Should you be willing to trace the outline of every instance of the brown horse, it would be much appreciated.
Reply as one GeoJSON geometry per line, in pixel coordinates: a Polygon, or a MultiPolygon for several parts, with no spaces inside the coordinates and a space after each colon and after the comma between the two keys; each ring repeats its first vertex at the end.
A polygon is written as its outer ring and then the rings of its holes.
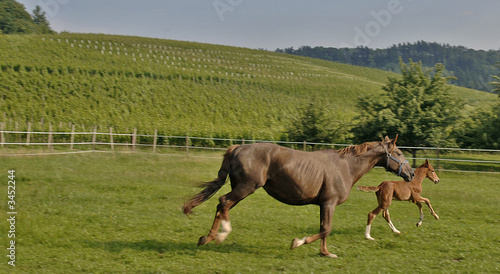
{"type": "Polygon", "coordinates": [[[229,217],[229,210],[246,197],[255,192],[258,188],[263,187],[269,195],[286,204],[297,205],[315,204],[320,206],[320,232],[315,235],[302,238],[295,238],[292,243],[292,249],[304,244],[308,244],[321,238],[321,254],[328,257],[338,257],[327,250],[326,238],[331,231],[331,225],[335,206],[346,201],[352,187],[361,177],[375,166],[382,166],[408,181],[413,178],[414,172],[401,152],[396,146],[397,135],[393,141],[387,137],[381,142],[370,142],[345,148],[341,150],[324,150],[312,152],[307,152],[295,150],[268,143],[260,143],[231,146],[225,154],[217,179],[210,182],[204,183],[204,189],[184,204],[183,210],[186,215],[191,213],[193,208],[208,199],[225,184],[226,178],[229,173],[232,191],[220,197],[213,225],[208,235],[200,237],[197,245],[204,245],[214,240],[218,243],[223,242],[232,230],[229,217]]]}
{"type": "Polygon", "coordinates": [[[439,183],[439,178],[430,164],[426,158],[425,163],[418,167],[415,171],[415,176],[410,183],[403,181],[385,181],[377,187],[362,186],[358,186],[358,189],[367,192],[376,192],[379,206],[368,214],[368,220],[365,235],[366,239],[375,240],[370,235],[372,221],[379,213],[383,211],[383,216],[386,220],[394,233],[400,234],[400,230],[397,230],[390,219],[390,215],[388,209],[393,199],[403,201],[410,201],[418,205],[420,213],[420,219],[416,226],[418,227],[422,224],[423,218],[422,203],[426,203],[429,208],[432,215],[439,221],[439,216],[436,214],[431,205],[429,199],[419,196],[422,192],[422,181],[426,178],[428,178],[436,184],[439,183]]]}

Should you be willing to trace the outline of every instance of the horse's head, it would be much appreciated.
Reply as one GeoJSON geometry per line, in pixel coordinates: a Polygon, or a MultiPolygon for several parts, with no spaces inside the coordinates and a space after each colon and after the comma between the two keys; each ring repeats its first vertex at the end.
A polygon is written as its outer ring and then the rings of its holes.
{"type": "Polygon", "coordinates": [[[426,167],[427,168],[426,177],[428,178],[436,184],[439,183],[440,180],[434,169],[429,162],[427,158],[425,162],[422,166],[426,167]]]}
{"type": "Polygon", "coordinates": [[[398,135],[392,140],[387,137],[379,144],[383,147],[383,155],[381,159],[376,165],[385,167],[386,171],[392,172],[398,176],[402,177],[405,181],[410,182],[413,178],[414,172],[411,166],[399,148],[397,148],[396,143],[398,135]]]}

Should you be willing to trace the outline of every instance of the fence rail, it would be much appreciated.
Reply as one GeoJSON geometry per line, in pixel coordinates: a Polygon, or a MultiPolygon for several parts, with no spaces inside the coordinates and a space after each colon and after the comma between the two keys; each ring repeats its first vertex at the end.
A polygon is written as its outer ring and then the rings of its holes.
{"type": "MultiPolygon", "coordinates": [[[[119,133],[113,132],[113,128],[109,128],[109,132],[98,132],[95,126],[93,131],[81,132],[76,132],[73,126],[71,132],[64,132],[52,131],[50,127],[48,131],[18,131],[0,130],[0,148],[19,147],[46,146],[52,153],[55,147],[72,151],[81,149],[102,150],[108,149],[113,151],[118,147],[127,147],[132,151],[136,151],[138,147],[150,149],[155,153],[162,148],[172,148],[184,150],[188,156],[191,149],[225,150],[229,145],[262,142],[269,142],[304,150],[313,150],[325,148],[333,148],[338,149],[351,145],[349,144],[319,143],[303,141],[301,142],[239,139],[184,136],[160,135],[156,129],[153,134],[138,134],[136,128],[130,133],[119,133]]],[[[408,153],[406,158],[414,163],[427,159],[434,162],[437,170],[445,171],[482,172],[500,174],[500,150],[492,149],[472,149],[450,148],[423,147],[397,146],[401,149],[417,151],[417,157],[412,157],[408,153]]]]}

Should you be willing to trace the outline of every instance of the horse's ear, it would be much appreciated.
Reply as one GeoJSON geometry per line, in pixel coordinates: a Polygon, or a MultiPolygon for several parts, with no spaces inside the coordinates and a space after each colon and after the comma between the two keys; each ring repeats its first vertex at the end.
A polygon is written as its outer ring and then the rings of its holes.
{"type": "Polygon", "coordinates": [[[389,143],[391,141],[389,137],[387,136],[385,136],[385,139],[383,141],[387,143],[389,143]]]}
{"type": "Polygon", "coordinates": [[[427,158],[425,161],[426,166],[427,165],[429,165],[429,162],[427,158]]]}
{"type": "Polygon", "coordinates": [[[398,133],[394,139],[393,139],[392,143],[395,145],[397,141],[398,137],[398,133]]]}

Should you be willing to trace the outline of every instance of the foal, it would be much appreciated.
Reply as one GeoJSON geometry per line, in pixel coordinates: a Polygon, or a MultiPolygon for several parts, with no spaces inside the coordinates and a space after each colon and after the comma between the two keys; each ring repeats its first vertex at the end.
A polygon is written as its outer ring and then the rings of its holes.
{"type": "Polygon", "coordinates": [[[429,199],[420,196],[422,189],[422,181],[426,178],[428,178],[436,184],[439,183],[439,178],[426,158],[426,162],[416,169],[414,178],[410,183],[403,181],[385,181],[377,187],[363,186],[358,186],[358,190],[369,192],[375,192],[378,200],[378,207],[368,214],[368,220],[365,233],[366,239],[375,240],[370,235],[372,220],[381,212],[383,212],[383,216],[386,220],[394,233],[400,234],[391,221],[388,209],[393,199],[403,201],[410,201],[414,203],[419,207],[420,213],[420,219],[416,226],[419,227],[423,222],[422,202],[428,206],[432,215],[439,221],[439,216],[436,214],[431,205],[429,199]]]}

